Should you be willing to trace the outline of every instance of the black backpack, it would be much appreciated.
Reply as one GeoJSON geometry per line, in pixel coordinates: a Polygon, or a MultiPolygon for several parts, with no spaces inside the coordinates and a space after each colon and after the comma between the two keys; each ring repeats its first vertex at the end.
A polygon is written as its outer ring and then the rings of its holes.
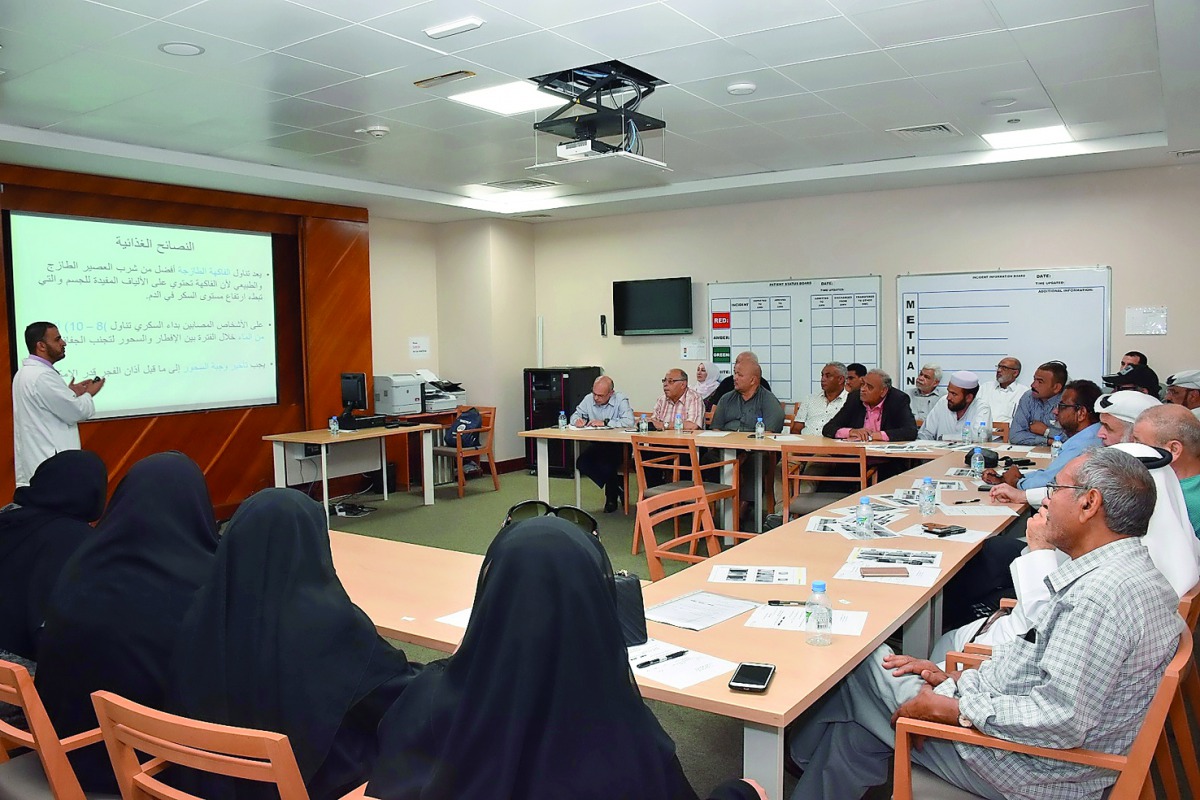
{"type": "Polygon", "coordinates": [[[477,408],[472,407],[463,411],[446,431],[444,437],[444,445],[448,447],[455,447],[460,435],[462,435],[462,448],[474,448],[480,446],[480,435],[478,431],[482,426],[482,416],[477,408]],[[461,434],[464,431],[473,431],[469,433],[461,434]]]}

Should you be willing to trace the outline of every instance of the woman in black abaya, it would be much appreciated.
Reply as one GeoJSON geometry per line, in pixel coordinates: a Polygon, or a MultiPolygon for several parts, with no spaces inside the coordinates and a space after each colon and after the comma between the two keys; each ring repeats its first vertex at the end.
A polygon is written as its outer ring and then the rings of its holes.
{"type": "MultiPolygon", "coordinates": [[[[516,523],[502,530],[490,546],[479,576],[472,615],[459,650],[449,659],[427,666],[380,724],[380,756],[366,794],[385,800],[633,800],[695,800],[696,796],[682,772],[673,743],[642,700],[630,672],[617,615],[611,566],[598,541],[567,521],[547,516],[516,523]]],[[[727,796],[758,797],[749,784],[738,781],[727,796]]]]}
{"type": "MultiPolygon", "coordinates": [[[[312,800],[339,797],[365,782],[377,754],[376,728],[380,718],[408,686],[416,672],[403,653],[384,642],[365,613],[351,602],[334,571],[325,513],[319,504],[292,489],[265,489],[243,503],[223,533],[211,578],[195,597],[182,626],[172,666],[168,710],[205,721],[280,732],[288,736],[312,800]]],[[[176,785],[211,800],[277,797],[273,786],[190,773],[175,780],[176,785]]]]}
{"type": "Polygon", "coordinates": [[[12,504],[0,512],[0,649],[27,659],[36,658],[36,645],[49,599],[63,566],[83,542],[95,532],[89,523],[99,518],[104,508],[107,489],[107,469],[98,454],[81,450],[69,450],[54,455],[38,466],[28,486],[17,487],[12,504]]]}
{"type": "MultiPolygon", "coordinates": [[[[103,689],[156,709],[164,706],[168,664],[179,626],[196,590],[208,576],[217,544],[216,526],[206,485],[199,467],[184,454],[175,452],[155,454],[135,464],[118,486],[98,527],[64,567],[50,602],[38,649],[36,685],[58,734],[63,737],[96,727],[90,693],[103,689]]],[[[103,743],[72,752],[71,759],[84,790],[100,792],[117,791],[103,743]]]]}

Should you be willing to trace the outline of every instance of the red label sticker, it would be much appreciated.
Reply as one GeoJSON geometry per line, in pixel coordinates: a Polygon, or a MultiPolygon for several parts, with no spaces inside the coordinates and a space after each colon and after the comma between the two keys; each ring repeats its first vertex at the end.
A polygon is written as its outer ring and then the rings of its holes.
{"type": "Polygon", "coordinates": [[[712,313],[712,328],[716,329],[721,328],[731,328],[731,318],[728,312],[712,313]]]}

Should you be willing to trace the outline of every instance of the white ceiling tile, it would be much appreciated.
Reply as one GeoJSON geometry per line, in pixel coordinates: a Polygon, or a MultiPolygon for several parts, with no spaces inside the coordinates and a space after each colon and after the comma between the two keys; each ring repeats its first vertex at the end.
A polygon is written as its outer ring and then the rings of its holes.
{"type": "Polygon", "coordinates": [[[678,86],[668,84],[659,88],[643,102],[642,110],[655,116],[661,113],[671,114],[686,111],[710,109],[715,107],[712,103],[693,94],[678,86]]]}
{"type": "Polygon", "coordinates": [[[188,126],[225,115],[236,117],[250,116],[261,117],[269,116],[265,110],[281,96],[264,91],[207,78],[189,76],[182,81],[165,86],[107,106],[94,113],[148,125],[163,125],[167,119],[172,126],[188,126]]]}
{"type": "Polygon", "coordinates": [[[143,125],[103,116],[82,115],[51,126],[47,129],[60,133],[131,144],[154,146],[165,138],[173,138],[174,128],[162,126],[143,125]]]}
{"type": "Polygon", "coordinates": [[[1057,110],[1051,107],[1020,110],[1012,110],[1001,113],[992,112],[983,108],[964,111],[960,109],[960,118],[966,127],[979,135],[1032,129],[1061,125],[1063,121],[1057,110]]]}
{"type": "Polygon", "coordinates": [[[1136,117],[1121,117],[1105,119],[1104,121],[1073,124],[1067,126],[1070,133],[1076,141],[1109,138],[1162,131],[1166,129],[1166,120],[1162,114],[1152,112],[1136,117]]]}
{"type": "Polygon", "coordinates": [[[666,123],[669,130],[686,131],[690,134],[695,134],[718,129],[740,126],[746,123],[745,119],[726,109],[707,103],[706,107],[682,111],[673,111],[665,113],[662,117],[666,123]]]}
{"type": "Polygon", "coordinates": [[[634,56],[715,39],[715,35],[667,6],[654,4],[614,13],[588,20],[557,27],[555,32],[571,40],[603,53],[610,58],[625,59],[634,56]]]}
{"type": "Polygon", "coordinates": [[[37,97],[25,97],[20,103],[8,102],[0,85],[0,97],[4,97],[7,102],[0,102],[0,123],[32,128],[43,128],[78,117],[80,113],[73,109],[65,108],[60,104],[47,98],[37,97]]]}
{"type": "Polygon", "coordinates": [[[1159,72],[1145,73],[1058,85],[1047,86],[1047,90],[1065,122],[1069,125],[1103,121],[1114,117],[1121,118],[1147,117],[1157,119],[1162,115],[1162,101],[1159,72]]]}
{"type": "Polygon", "coordinates": [[[168,17],[169,22],[266,49],[277,49],[351,24],[345,20],[289,3],[284,0],[259,0],[249,3],[239,0],[205,0],[168,17]]]}
{"type": "Polygon", "coordinates": [[[4,70],[4,75],[0,76],[0,80],[11,79],[59,60],[82,50],[83,46],[52,38],[45,38],[29,34],[17,33],[0,27],[0,44],[4,45],[0,52],[0,70],[4,70]]]}
{"type": "Polygon", "coordinates": [[[218,71],[218,75],[229,80],[254,86],[285,95],[297,95],[349,80],[357,76],[352,73],[275,52],[270,52],[249,60],[230,65],[218,71]]]}
{"type": "Polygon", "coordinates": [[[492,0],[487,4],[546,28],[550,28],[648,4],[649,0],[607,0],[602,4],[583,2],[565,2],[561,0],[492,0]]]}
{"type": "MultiPolygon", "coordinates": [[[[962,104],[981,103],[990,98],[1015,95],[1024,89],[1027,100],[1031,95],[1048,100],[1037,76],[1027,62],[1022,61],[1009,64],[991,66],[927,76],[917,79],[926,89],[941,101],[950,104],[962,104]]],[[[1047,101],[1038,105],[1048,105],[1047,101]]]]}
{"type": "Polygon", "coordinates": [[[289,96],[271,103],[266,108],[266,115],[271,121],[299,128],[318,128],[357,116],[355,111],[289,96]]]}
{"type": "Polygon", "coordinates": [[[377,75],[358,78],[303,94],[306,99],[350,109],[366,114],[373,114],[390,109],[426,101],[431,95],[413,86],[411,81],[398,76],[393,71],[377,75]]]}
{"type": "Polygon", "coordinates": [[[100,108],[166,85],[182,77],[182,73],[93,51],[84,51],[0,84],[3,93],[3,105],[31,102],[37,106],[56,108],[82,113],[100,108]]]}
{"type": "Polygon", "coordinates": [[[369,75],[432,59],[441,54],[434,50],[363,26],[351,26],[292,45],[279,51],[285,54],[360,75],[369,75]]]}
{"type": "Polygon", "coordinates": [[[802,93],[803,89],[774,70],[760,69],[751,72],[683,83],[678,86],[688,92],[715,104],[724,106],[733,103],[797,94],[802,93]],[[728,94],[727,87],[731,82],[752,82],[758,87],[752,96],[736,96],[728,94]]]}
{"type": "Polygon", "coordinates": [[[851,15],[850,19],[875,42],[882,47],[886,47],[996,30],[1002,27],[984,0],[923,0],[919,2],[851,15]]]}
{"type": "Polygon", "coordinates": [[[534,24],[476,0],[442,0],[432,3],[426,3],[371,19],[367,25],[371,28],[449,53],[532,32],[539,28],[534,24]],[[486,21],[480,28],[440,39],[431,39],[422,32],[427,28],[465,18],[473,15],[486,21]]]}
{"type": "Polygon", "coordinates": [[[829,0],[842,14],[849,15],[920,2],[920,0],[829,0]]]}
{"type": "Polygon", "coordinates": [[[724,40],[718,39],[624,59],[628,64],[672,84],[677,84],[719,76],[730,75],[765,68],[764,63],[724,40]]]}
{"type": "MultiPolygon", "coordinates": [[[[397,87],[407,84],[409,88],[420,93],[418,101],[436,97],[444,97],[489,86],[526,78],[528,76],[520,76],[493,70],[457,57],[457,56],[437,56],[432,59],[392,70],[372,77],[385,78],[391,81],[397,87]],[[462,70],[476,73],[473,77],[428,88],[419,88],[413,85],[416,81],[447,74],[462,70]]],[[[397,106],[405,103],[397,101],[397,106]]]]}
{"type": "Polygon", "coordinates": [[[380,116],[400,121],[412,125],[433,130],[442,130],[456,126],[485,121],[493,115],[489,112],[451,101],[433,99],[420,104],[406,106],[389,111],[381,112],[380,116]]]}
{"type": "Polygon", "coordinates": [[[249,59],[265,53],[264,49],[166,22],[156,21],[113,39],[95,48],[98,52],[104,52],[154,64],[167,68],[195,74],[213,74],[219,72],[225,65],[249,59]],[[167,54],[158,49],[158,45],[170,42],[184,42],[203,47],[206,52],[197,56],[175,56],[167,54]]]}
{"type": "Polygon", "coordinates": [[[1082,58],[1077,54],[1046,57],[1042,56],[1036,57],[1031,63],[1043,84],[1060,84],[1156,70],[1159,64],[1158,49],[1154,43],[1144,43],[1126,47],[1104,49],[1082,58]]]}
{"type": "Polygon", "coordinates": [[[982,138],[965,131],[963,136],[947,139],[920,140],[916,141],[906,140],[900,140],[900,146],[909,156],[925,156],[948,155],[969,152],[987,151],[993,149],[982,138]]]}
{"type": "Polygon", "coordinates": [[[869,129],[877,132],[881,132],[898,128],[922,125],[946,123],[958,125],[958,120],[953,111],[930,96],[925,102],[907,102],[900,105],[874,107],[855,111],[851,115],[869,129]]]}
{"type": "Polygon", "coordinates": [[[799,62],[878,50],[873,42],[847,19],[840,17],[736,36],[730,39],[731,43],[747,51],[769,65],[793,64],[799,62]]]}
{"type": "Polygon", "coordinates": [[[735,149],[743,157],[752,159],[752,154],[769,148],[786,146],[786,140],[774,132],[758,125],[748,125],[735,128],[722,129],[694,134],[689,137],[700,143],[711,147],[735,149]]]}
{"type": "Polygon", "coordinates": [[[819,116],[802,118],[767,124],[765,127],[789,139],[795,139],[865,131],[865,125],[846,114],[836,113],[819,116]]]}
{"type": "Polygon", "coordinates": [[[1140,0],[1051,0],[991,0],[994,7],[1007,27],[1012,28],[1034,25],[1086,16],[1111,11],[1150,5],[1140,0]]]}
{"type": "Polygon", "coordinates": [[[932,98],[928,91],[915,79],[908,78],[900,80],[888,81],[827,90],[816,94],[838,110],[850,113],[869,108],[929,102],[932,98]]]}
{"type": "Polygon", "coordinates": [[[154,18],[162,18],[181,9],[195,4],[198,0],[86,0],[86,2],[110,7],[154,18]]]}
{"type": "Polygon", "coordinates": [[[884,81],[908,78],[908,73],[895,62],[885,51],[874,51],[777,67],[779,72],[809,91],[816,91],[884,81]]]}
{"type": "Polygon", "coordinates": [[[800,142],[789,142],[783,146],[774,148],[770,150],[757,152],[753,154],[754,161],[759,164],[767,170],[777,172],[811,168],[820,164],[820,156],[810,147],[800,142]]]}
{"type": "Polygon", "coordinates": [[[267,140],[266,144],[271,147],[311,154],[322,153],[354,146],[358,146],[363,143],[355,139],[317,131],[303,130],[267,140]]]}
{"type": "Polygon", "coordinates": [[[724,37],[839,16],[839,12],[826,0],[806,0],[802,2],[782,2],[778,0],[741,0],[735,3],[710,0],[663,0],[666,4],[718,35],[724,37]]]}
{"type": "Polygon", "coordinates": [[[887,134],[868,131],[860,133],[851,133],[808,138],[802,142],[816,154],[815,163],[822,165],[859,162],[863,161],[902,158],[908,155],[900,145],[899,140],[887,134]]]}
{"type": "Polygon", "coordinates": [[[1074,54],[1088,57],[1110,50],[1156,42],[1157,38],[1153,13],[1149,8],[1143,7],[1016,29],[1011,32],[1015,40],[1030,61],[1036,65],[1039,60],[1057,58],[1074,54]]]}
{"type": "Polygon", "coordinates": [[[746,119],[759,124],[830,114],[835,111],[829,104],[813,94],[798,94],[789,96],[743,102],[726,106],[730,110],[746,119]]]}
{"type": "Polygon", "coordinates": [[[80,45],[94,45],[151,22],[152,18],[103,5],[75,0],[39,0],[35,3],[24,0],[0,0],[0,23],[6,29],[80,45]]]}
{"type": "Polygon", "coordinates": [[[1009,31],[998,31],[891,48],[886,49],[887,54],[912,75],[917,76],[975,68],[1024,60],[1025,56],[1009,31]]]}
{"type": "Polygon", "coordinates": [[[384,3],[379,0],[288,0],[288,2],[326,13],[353,22],[360,22],[392,12],[416,5],[428,0],[390,0],[384,3]]]}
{"type": "Polygon", "coordinates": [[[595,64],[608,60],[601,53],[548,31],[541,31],[463,51],[458,54],[460,58],[511,75],[530,78],[558,71],[595,64]]]}

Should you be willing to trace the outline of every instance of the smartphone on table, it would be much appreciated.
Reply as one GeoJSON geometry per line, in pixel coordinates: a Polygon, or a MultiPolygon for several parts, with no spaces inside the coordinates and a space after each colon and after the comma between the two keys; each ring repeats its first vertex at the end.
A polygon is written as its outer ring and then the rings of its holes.
{"type": "Polygon", "coordinates": [[[729,683],[729,688],[738,691],[757,693],[765,692],[775,672],[776,668],[774,664],[745,662],[738,665],[729,683]]]}

